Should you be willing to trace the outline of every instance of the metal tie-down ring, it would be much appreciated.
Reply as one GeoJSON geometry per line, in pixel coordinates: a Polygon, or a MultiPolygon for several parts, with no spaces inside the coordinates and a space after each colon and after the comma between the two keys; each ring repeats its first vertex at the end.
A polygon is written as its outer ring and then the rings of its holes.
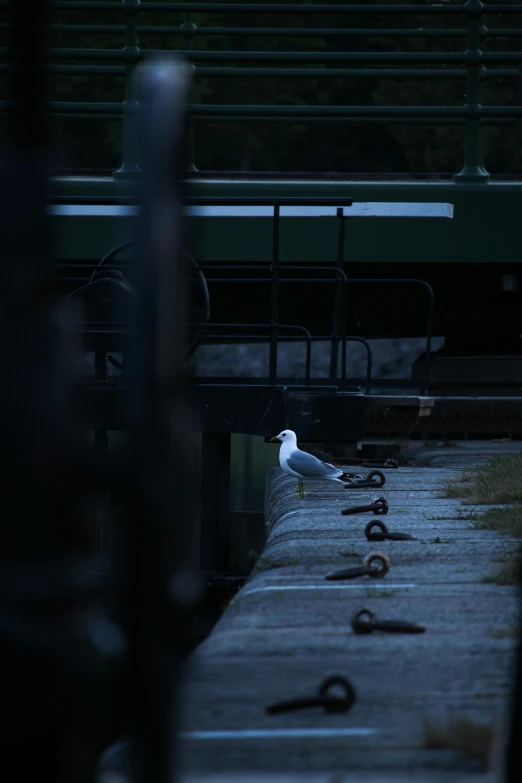
{"type": "Polygon", "coordinates": [[[365,534],[368,541],[377,541],[392,540],[396,541],[419,540],[414,536],[408,534],[396,532],[390,532],[385,523],[379,520],[372,520],[365,526],[365,534]],[[372,532],[372,528],[379,528],[380,532],[372,532]]]}
{"type": "Polygon", "coordinates": [[[369,472],[364,480],[360,481],[354,480],[350,483],[344,484],[345,489],[368,488],[380,488],[385,485],[386,478],[382,471],[375,469],[369,472]],[[377,476],[378,481],[372,480],[377,476]]]}
{"type": "Polygon", "coordinates": [[[369,634],[375,631],[379,631],[395,633],[402,633],[413,634],[424,633],[426,629],[425,626],[420,625],[406,621],[396,620],[378,620],[375,614],[367,609],[361,609],[352,616],[351,623],[353,631],[357,634],[369,634]]]}
{"type": "Polygon", "coordinates": [[[349,507],[341,511],[341,515],[349,515],[367,512],[370,511],[377,515],[384,515],[388,513],[389,508],[388,501],[382,496],[375,499],[369,504],[349,507]]]}
{"type": "Polygon", "coordinates": [[[329,581],[356,578],[364,576],[368,576],[372,578],[382,578],[388,573],[390,566],[390,559],[386,554],[379,552],[375,552],[368,555],[364,560],[362,565],[358,567],[340,570],[325,576],[325,579],[329,581]]]}
{"type": "Polygon", "coordinates": [[[317,696],[292,699],[276,703],[265,708],[266,714],[279,714],[291,711],[308,708],[321,707],[328,713],[344,713],[348,711],[356,701],[357,695],[355,690],[351,683],[344,677],[338,675],[334,675],[325,679],[319,688],[317,696]],[[329,695],[329,690],[335,686],[341,686],[344,692],[342,696],[329,695]]]}

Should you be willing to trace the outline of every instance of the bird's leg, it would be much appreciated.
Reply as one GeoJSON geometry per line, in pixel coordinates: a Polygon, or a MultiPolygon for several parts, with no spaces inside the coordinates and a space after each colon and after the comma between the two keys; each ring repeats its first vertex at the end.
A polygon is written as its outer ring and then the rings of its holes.
{"type": "Polygon", "coordinates": [[[300,479],[298,483],[299,491],[301,499],[302,498],[304,497],[304,483],[302,479],[300,479]]]}

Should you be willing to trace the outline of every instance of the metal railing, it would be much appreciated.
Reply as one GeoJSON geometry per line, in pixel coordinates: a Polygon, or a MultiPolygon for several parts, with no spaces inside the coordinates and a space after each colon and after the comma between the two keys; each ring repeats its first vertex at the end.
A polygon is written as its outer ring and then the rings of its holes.
{"type": "MultiPolygon", "coordinates": [[[[51,111],[61,116],[86,115],[95,118],[123,118],[122,164],[115,175],[124,177],[140,175],[137,135],[138,100],[137,65],[156,51],[139,49],[139,34],[180,36],[180,50],[196,68],[195,77],[302,78],[420,78],[463,79],[466,83],[465,103],[460,106],[336,106],[193,104],[188,107],[192,122],[229,122],[260,121],[300,123],[324,122],[409,124],[414,123],[465,124],[464,166],[456,176],[458,182],[486,182],[489,176],[484,164],[481,133],[483,125],[517,121],[522,118],[522,106],[482,106],[482,84],[485,80],[519,76],[518,68],[489,68],[498,65],[519,66],[522,62],[522,51],[483,51],[484,42],[521,37],[522,29],[510,28],[509,21],[513,15],[522,14],[522,4],[483,3],[478,0],[448,4],[347,4],[147,2],[128,0],[121,2],[84,2],[80,0],[58,0],[49,4],[56,11],[122,15],[122,24],[94,24],[62,23],[51,25],[53,30],[62,34],[84,32],[99,34],[122,35],[122,49],[58,47],[50,50],[51,70],[63,74],[124,74],[123,102],[75,101],[53,101],[48,104],[51,111]],[[353,36],[437,39],[464,39],[467,43],[462,51],[388,51],[239,51],[197,50],[198,39],[225,36],[287,37],[353,36]],[[192,16],[210,14],[294,14],[300,17],[334,14],[349,17],[357,14],[416,15],[439,18],[462,17],[464,24],[458,28],[369,28],[208,26],[196,24],[192,16]],[[180,16],[179,25],[142,24],[143,17],[153,17],[180,16]],[[507,23],[503,27],[488,28],[485,23],[488,17],[502,18],[505,14],[507,23]]],[[[0,48],[1,71],[9,69],[7,48],[0,48]]],[[[189,168],[195,170],[193,142],[189,168]]],[[[8,101],[1,101],[0,110],[9,109],[8,101]]],[[[0,1],[0,11],[9,4],[0,1]]]]}
{"type": "MultiPolygon", "coordinates": [[[[259,197],[185,197],[185,206],[227,205],[267,206],[272,208],[271,261],[263,264],[245,261],[240,265],[228,262],[193,263],[192,269],[203,282],[208,306],[203,309],[210,313],[214,288],[254,286],[253,299],[263,297],[269,305],[266,321],[244,322],[240,318],[234,321],[213,320],[209,317],[191,322],[191,328],[197,333],[188,355],[201,343],[222,342],[269,343],[268,377],[248,380],[254,383],[262,382],[274,386],[288,384],[278,371],[278,349],[282,342],[306,342],[305,372],[301,384],[311,388],[324,386],[324,380],[311,376],[312,343],[330,343],[331,348],[329,384],[343,390],[355,385],[363,387],[368,395],[372,388],[409,388],[426,395],[429,389],[431,349],[434,319],[434,293],[430,285],[423,280],[412,278],[348,278],[343,268],[346,236],[345,225],[352,202],[352,198],[310,197],[259,197]],[[418,380],[411,379],[391,380],[372,377],[373,357],[370,343],[363,336],[347,334],[347,323],[351,286],[406,286],[421,289],[426,300],[425,323],[425,360],[423,377],[418,380]],[[336,206],[337,236],[337,265],[282,263],[280,259],[280,236],[281,206],[336,206]],[[331,334],[313,334],[302,324],[280,324],[282,286],[287,290],[298,285],[331,286],[333,290],[331,334]],[[358,342],[366,350],[366,373],[364,378],[349,377],[347,369],[347,342],[358,342]]],[[[103,267],[105,274],[125,270],[131,282],[133,263],[113,261],[119,252],[127,249],[131,243],[125,241],[108,253],[97,266],[65,262],[59,264],[59,281],[79,285],[94,281],[94,273],[103,267]],[[70,269],[76,269],[77,275],[70,276],[70,269]]],[[[126,324],[112,321],[108,323],[87,322],[78,325],[81,332],[91,338],[89,350],[121,350],[119,343],[126,333],[126,324]]],[[[193,379],[197,383],[216,382],[216,379],[201,376],[193,379]]],[[[100,197],[81,198],[82,203],[100,203],[100,197]]],[[[123,197],[117,200],[128,205],[135,200],[123,197]]],[[[220,382],[237,382],[236,376],[229,376],[220,382]]],[[[60,203],[64,197],[57,197],[52,201],[60,203]]],[[[77,288],[77,293],[86,288],[77,288]]]]}

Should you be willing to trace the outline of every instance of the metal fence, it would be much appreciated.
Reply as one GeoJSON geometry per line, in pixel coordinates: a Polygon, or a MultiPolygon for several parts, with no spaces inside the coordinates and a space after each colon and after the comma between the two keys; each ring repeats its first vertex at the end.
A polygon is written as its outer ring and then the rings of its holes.
{"type": "MultiPolygon", "coordinates": [[[[63,15],[71,13],[73,21],[50,25],[53,30],[64,35],[81,32],[121,36],[122,48],[79,48],[61,46],[50,49],[51,70],[63,74],[105,75],[124,74],[124,94],[121,102],[77,101],[53,101],[48,106],[53,113],[64,116],[83,115],[100,118],[123,118],[122,161],[118,176],[133,176],[140,173],[136,126],[138,109],[137,65],[157,50],[140,49],[139,35],[179,35],[180,49],[195,67],[195,77],[282,78],[394,78],[462,79],[465,84],[465,102],[461,106],[313,105],[252,105],[196,103],[188,107],[193,122],[228,122],[329,123],[460,124],[465,126],[464,168],[455,176],[458,182],[481,182],[489,179],[483,157],[481,132],[484,125],[516,122],[522,118],[522,105],[483,105],[483,85],[486,80],[519,76],[522,53],[504,43],[518,41],[522,31],[509,25],[522,14],[521,4],[469,2],[436,4],[350,4],[140,2],[136,0],[117,2],[91,2],[60,0],[49,4],[63,15]],[[462,51],[231,51],[198,49],[201,40],[218,40],[221,35],[236,39],[241,36],[287,38],[334,37],[347,34],[351,36],[392,37],[397,39],[466,40],[462,51]],[[461,27],[354,28],[292,27],[284,26],[289,14],[305,19],[329,14],[342,15],[348,22],[355,15],[421,15],[428,20],[462,19],[461,27]],[[209,26],[203,22],[207,14],[276,15],[283,20],[277,27],[209,26]],[[121,24],[78,24],[78,11],[96,16],[121,14],[121,24]],[[176,24],[164,24],[171,15],[176,24]],[[161,16],[160,24],[147,23],[161,16]],[[505,50],[497,51],[499,42],[505,50]]],[[[9,70],[9,49],[0,48],[0,72],[9,70]]],[[[0,109],[7,110],[7,101],[1,101],[0,109]]],[[[9,5],[1,1],[0,11],[9,5]]]]}

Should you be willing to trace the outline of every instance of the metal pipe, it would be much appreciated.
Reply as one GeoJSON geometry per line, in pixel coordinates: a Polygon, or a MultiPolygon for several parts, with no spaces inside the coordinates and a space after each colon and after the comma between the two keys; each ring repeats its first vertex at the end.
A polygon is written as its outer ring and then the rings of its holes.
{"type": "MultiPolygon", "coordinates": [[[[339,340],[342,331],[343,303],[344,283],[340,277],[334,293],[333,319],[332,322],[332,337],[330,363],[330,377],[332,380],[337,379],[339,340]]],[[[342,207],[337,207],[337,216],[339,224],[338,232],[337,253],[337,269],[344,271],[345,223],[344,211],[342,207]]],[[[343,341],[343,351],[345,348],[344,339],[343,341]]]]}
{"type": "Polygon", "coordinates": [[[123,115],[122,165],[114,174],[114,178],[134,178],[142,173],[138,163],[139,151],[137,125],[139,105],[138,101],[137,68],[140,57],[139,45],[137,31],[138,17],[140,10],[140,0],[122,0],[122,8],[126,15],[125,36],[125,43],[122,53],[125,69],[124,99],[121,108],[123,115]]]}
{"type": "MultiPolygon", "coordinates": [[[[371,347],[368,341],[364,338],[357,336],[346,336],[344,343],[344,350],[346,350],[346,342],[357,342],[365,346],[367,356],[366,379],[365,377],[366,385],[366,394],[370,393],[373,364],[373,356],[371,347]]],[[[345,388],[346,384],[346,357],[344,357],[342,378],[341,379],[342,388],[345,388]]]]}
{"type": "MultiPolygon", "coordinates": [[[[414,4],[396,4],[392,5],[376,4],[358,4],[354,5],[344,4],[320,4],[316,5],[292,3],[236,3],[188,2],[172,3],[147,2],[146,11],[152,13],[180,12],[217,13],[268,13],[328,14],[417,14],[439,16],[465,14],[465,4],[428,5],[414,4]]],[[[69,10],[118,12],[122,9],[120,2],[110,2],[82,0],[54,0],[48,4],[54,8],[69,10]]],[[[484,13],[522,13],[522,5],[498,4],[484,4],[484,13]]]]}
{"type": "MultiPolygon", "coordinates": [[[[194,70],[195,77],[216,78],[309,78],[379,78],[384,79],[411,78],[430,78],[459,79],[467,77],[466,69],[428,68],[418,69],[330,68],[269,68],[263,67],[255,68],[243,67],[239,68],[233,67],[200,67],[194,70]]],[[[82,65],[53,63],[47,69],[52,72],[73,75],[93,74],[120,75],[125,74],[125,65],[82,65]]],[[[486,80],[517,77],[520,75],[518,69],[501,69],[489,70],[482,66],[480,70],[480,78],[486,80]]],[[[8,64],[0,64],[0,72],[12,72],[12,66],[8,64]]]]}
{"type": "Polygon", "coordinates": [[[277,376],[277,326],[279,307],[279,239],[280,217],[280,204],[275,202],[273,208],[272,260],[271,265],[271,289],[270,300],[271,304],[270,308],[272,329],[270,341],[269,368],[269,376],[271,383],[275,383],[277,376]]]}
{"type": "MultiPolygon", "coordinates": [[[[255,62],[318,63],[362,63],[366,62],[395,64],[400,63],[433,63],[444,64],[481,65],[487,63],[522,63],[522,52],[487,52],[479,51],[475,53],[455,52],[314,52],[235,51],[231,52],[215,50],[199,50],[192,52],[191,62],[223,62],[250,63],[255,62]]],[[[121,50],[113,49],[95,49],[60,47],[49,49],[49,57],[54,60],[119,60],[122,55],[121,50]]],[[[155,50],[141,50],[135,54],[138,60],[145,59],[152,56],[167,56],[169,52],[162,52],[155,50]]],[[[0,57],[7,54],[5,47],[0,47],[0,57]]]]}

